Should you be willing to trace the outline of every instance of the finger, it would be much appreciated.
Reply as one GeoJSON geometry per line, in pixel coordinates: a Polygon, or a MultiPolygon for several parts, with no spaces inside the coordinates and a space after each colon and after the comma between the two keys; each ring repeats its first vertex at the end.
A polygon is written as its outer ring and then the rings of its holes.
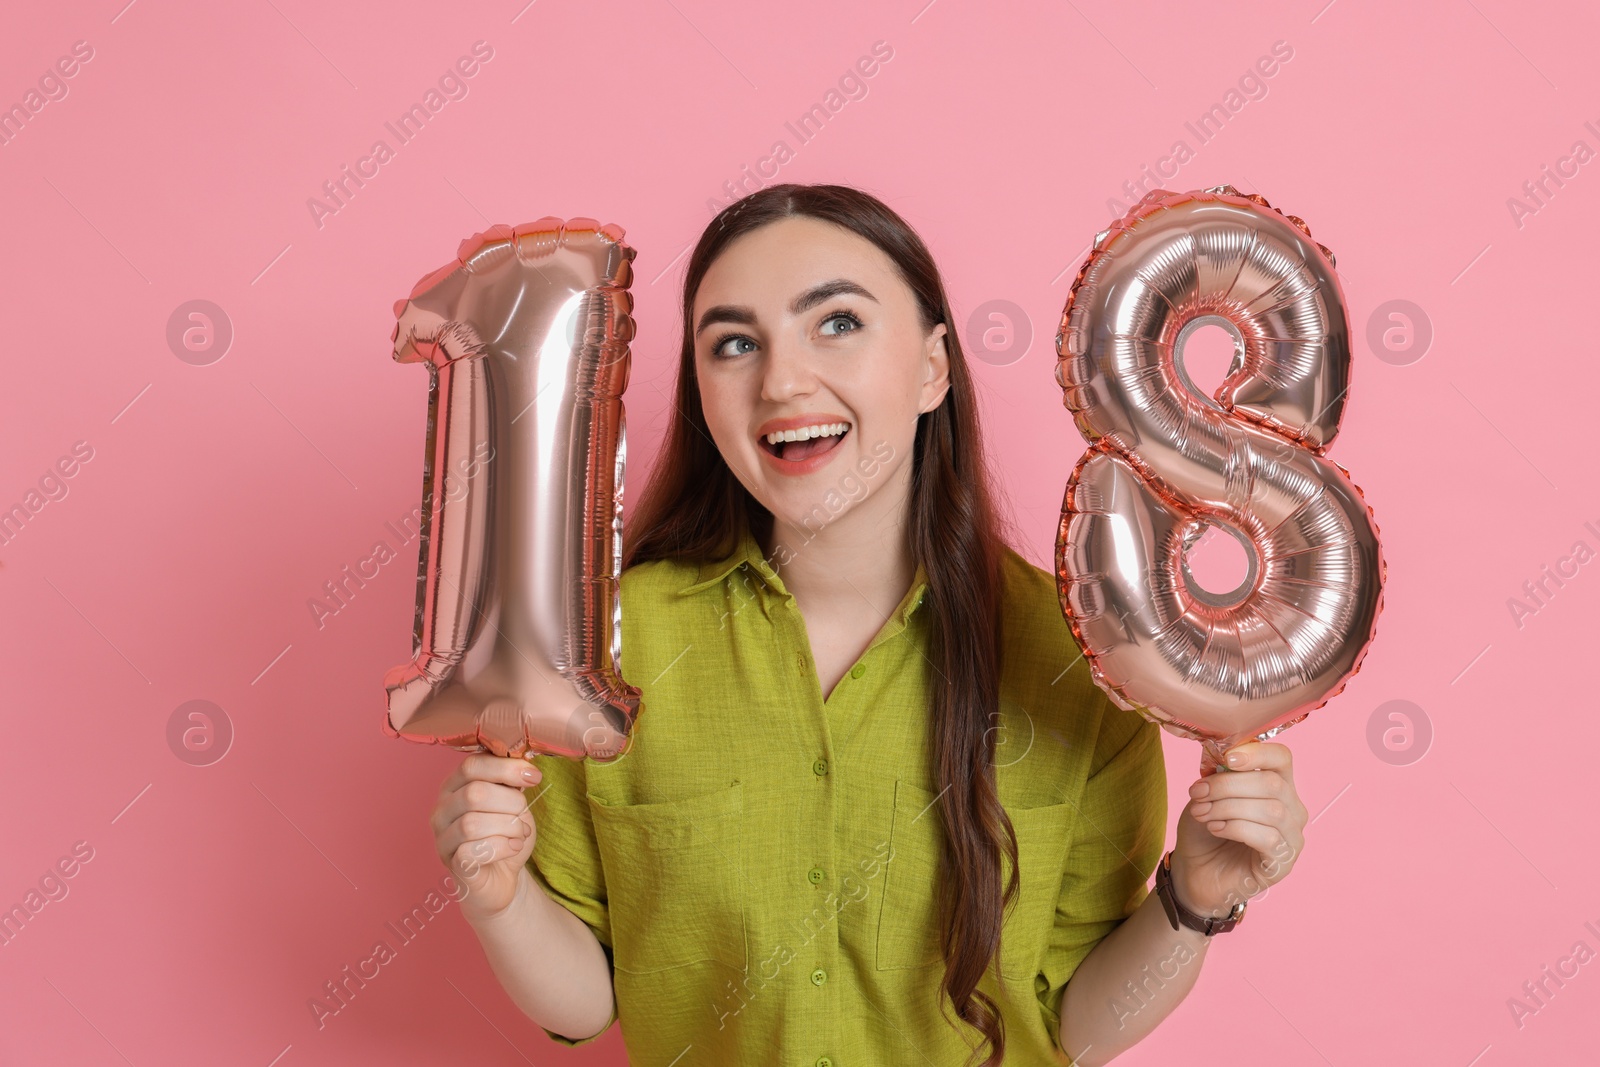
{"type": "MultiPolygon", "coordinates": [[[[537,788],[538,781],[528,781],[523,785],[512,784],[508,785],[482,778],[463,777],[455,788],[443,790],[432,814],[431,825],[435,834],[466,812],[472,810],[511,812],[530,805],[524,790],[537,788]]],[[[536,772],[535,779],[542,780],[541,774],[536,772]]],[[[539,768],[529,768],[537,772],[539,768]]]]}
{"type": "Polygon", "coordinates": [[[1280,801],[1272,798],[1253,798],[1232,798],[1215,801],[1202,801],[1194,804],[1190,812],[1197,820],[1208,825],[1219,820],[1245,820],[1260,823],[1277,829],[1286,835],[1289,831],[1290,815],[1289,809],[1280,801]]]}
{"type": "MultiPolygon", "coordinates": [[[[1267,770],[1233,772],[1208,777],[1202,780],[1206,787],[1203,794],[1195,798],[1202,800],[1215,800],[1227,797],[1249,797],[1276,798],[1287,803],[1292,794],[1289,784],[1278,772],[1267,770]]],[[[1192,786],[1191,796],[1196,795],[1192,786]]]]}
{"type": "Polygon", "coordinates": [[[1295,789],[1292,781],[1275,770],[1231,772],[1202,779],[1206,788],[1203,796],[1195,796],[1199,783],[1191,787],[1191,796],[1200,801],[1215,801],[1232,797],[1251,797],[1275,799],[1283,804],[1288,814],[1286,825],[1297,831],[1307,824],[1309,813],[1295,789]]]}
{"type": "Polygon", "coordinates": [[[530,809],[530,802],[522,790],[482,780],[469,781],[456,791],[445,796],[435,808],[432,821],[435,833],[470,812],[517,815],[530,809]]]}
{"type": "Polygon", "coordinates": [[[495,833],[527,833],[534,829],[533,810],[505,787],[493,785],[497,789],[515,798],[509,805],[468,806],[461,799],[461,793],[456,793],[434,810],[434,837],[441,841],[452,827],[457,827],[465,841],[475,837],[489,837],[495,833]]]}
{"type": "Polygon", "coordinates": [[[466,756],[442,786],[442,793],[454,792],[469,781],[488,781],[521,789],[537,784],[543,777],[542,768],[526,759],[515,757],[498,757],[488,754],[471,754],[466,756]]]}
{"type": "Polygon", "coordinates": [[[478,812],[469,812],[449,824],[435,839],[440,857],[451,856],[464,846],[474,842],[499,837],[520,841],[533,832],[532,820],[519,815],[494,814],[478,812]]]}
{"type": "Polygon", "coordinates": [[[455,873],[474,873],[481,868],[502,860],[517,856],[524,846],[523,841],[497,836],[478,841],[465,843],[451,856],[449,865],[455,873]]]}
{"type": "Polygon", "coordinates": [[[1292,755],[1287,746],[1281,743],[1252,741],[1237,745],[1228,750],[1229,770],[1275,770],[1288,781],[1293,782],[1292,755]]]}
{"type": "Polygon", "coordinates": [[[1274,882],[1282,878],[1293,861],[1283,859],[1290,851],[1288,843],[1278,828],[1243,819],[1228,819],[1207,822],[1206,827],[1215,837],[1239,842],[1254,850],[1263,860],[1274,860],[1271,877],[1274,882]]]}
{"type": "Polygon", "coordinates": [[[469,838],[453,830],[438,839],[438,855],[448,864],[455,862],[454,857],[473,859],[479,864],[491,863],[495,856],[513,855],[527,843],[528,835],[512,832],[469,838]],[[512,846],[510,852],[496,852],[496,842],[505,842],[512,846]]]}
{"type": "Polygon", "coordinates": [[[1240,841],[1249,845],[1258,852],[1257,868],[1271,875],[1274,881],[1280,879],[1294,863],[1303,847],[1305,839],[1298,829],[1250,819],[1227,816],[1213,812],[1206,818],[1200,820],[1214,836],[1240,841]],[[1256,836],[1247,839],[1238,835],[1247,827],[1254,828],[1256,836]]]}
{"type": "Polygon", "coordinates": [[[465,841],[480,840],[496,836],[503,836],[518,839],[533,833],[534,825],[532,817],[522,812],[511,814],[468,812],[456,822],[465,841]]]}

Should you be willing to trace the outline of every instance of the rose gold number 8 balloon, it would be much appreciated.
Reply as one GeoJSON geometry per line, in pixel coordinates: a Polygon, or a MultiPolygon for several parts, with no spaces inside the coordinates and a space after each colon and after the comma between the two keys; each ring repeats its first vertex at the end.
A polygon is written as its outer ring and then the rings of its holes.
{"type": "Polygon", "coordinates": [[[1225,749],[1251,737],[1263,741],[1327,703],[1359,668],[1381,609],[1385,568],[1373,515],[1345,469],[1323,457],[1340,426],[1351,370],[1348,322],[1331,252],[1312,240],[1304,222],[1223,185],[1185,194],[1156,189],[1097,238],[1067,301],[1057,342],[1056,376],[1075,422],[1091,446],[1069,477],[1057,539],[1056,568],[1062,610],[1099,684],[1121,708],[1137,711],[1176,734],[1203,742],[1202,767],[1216,767],[1225,749]],[[1213,594],[1194,583],[1185,553],[1211,524],[1230,532],[1248,547],[1249,575],[1233,594],[1213,594]],[[1186,338],[1203,325],[1220,325],[1235,337],[1235,363],[1213,399],[1196,389],[1180,362],[1186,338]]]}

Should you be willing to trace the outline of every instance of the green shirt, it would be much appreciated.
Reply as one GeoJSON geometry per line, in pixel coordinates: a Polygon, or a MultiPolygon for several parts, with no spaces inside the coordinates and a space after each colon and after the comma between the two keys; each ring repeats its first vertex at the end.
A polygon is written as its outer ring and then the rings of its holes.
{"type": "MultiPolygon", "coordinates": [[[[613,964],[614,1014],[635,1067],[948,1065],[963,1062],[978,1032],[962,1023],[959,1034],[940,1012],[941,955],[935,881],[942,829],[929,754],[930,665],[924,573],[825,701],[801,613],[748,530],[732,556],[712,564],[665,559],[631,567],[621,578],[623,673],[643,693],[630,750],[612,763],[539,756],[543,783],[528,791],[538,830],[530,871],[538,884],[591,928],[613,964]]],[[[1062,994],[1077,965],[1141,902],[1166,840],[1167,797],[1159,726],[1116,706],[1095,686],[1062,618],[1053,576],[1006,549],[1006,637],[997,742],[998,792],[1018,835],[1019,894],[1002,928],[1001,983],[988,973],[980,986],[1001,1007],[1010,1064],[1066,1064],[1057,1042],[1062,994]]]]}

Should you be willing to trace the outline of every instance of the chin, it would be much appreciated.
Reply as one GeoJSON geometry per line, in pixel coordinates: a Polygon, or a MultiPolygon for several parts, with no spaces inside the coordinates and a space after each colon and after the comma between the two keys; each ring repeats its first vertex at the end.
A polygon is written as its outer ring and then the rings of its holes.
{"type": "Polygon", "coordinates": [[[860,501],[860,497],[847,496],[836,484],[829,484],[813,494],[789,493],[768,508],[777,523],[791,528],[800,539],[808,540],[827,527],[845,518],[860,501]]]}

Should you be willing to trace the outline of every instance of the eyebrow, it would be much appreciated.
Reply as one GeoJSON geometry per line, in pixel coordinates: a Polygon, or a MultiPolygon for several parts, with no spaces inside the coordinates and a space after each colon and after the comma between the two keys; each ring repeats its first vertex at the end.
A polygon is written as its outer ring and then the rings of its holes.
{"type": "MultiPolygon", "coordinates": [[[[877,303],[876,298],[862,286],[847,279],[839,278],[818,284],[797,296],[791,304],[789,309],[792,314],[801,314],[835,296],[846,294],[857,295],[877,303]]],[[[709,326],[721,322],[755,326],[756,318],[754,311],[748,307],[736,305],[717,305],[705,310],[695,329],[696,337],[709,326]]]]}

